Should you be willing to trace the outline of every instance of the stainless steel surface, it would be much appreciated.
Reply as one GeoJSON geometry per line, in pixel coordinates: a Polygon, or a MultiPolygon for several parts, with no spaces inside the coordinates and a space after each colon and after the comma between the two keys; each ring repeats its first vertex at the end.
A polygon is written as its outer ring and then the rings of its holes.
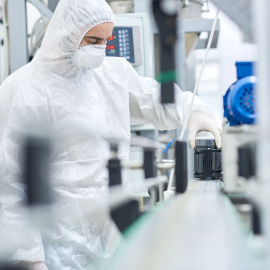
{"type": "MultiPolygon", "coordinates": [[[[201,13],[202,1],[198,0],[199,1],[196,1],[192,0],[194,1],[189,1],[189,5],[183,8],[182,7],[180,14],[179,19],[183,20],[186,19],[200,19],[201,17],[201,13]]],[[[199,38],[199,34],[197,33],[192,32],[188,33],[185,32],[185,40],[184,38],[185,46],[185,50],[186,56],[187,58],[190,54],[195,48],[198,42],[199,38]]]]}
{"type": "MultiPolygon", "coordinates": [[[[178,21],[178,29],[180,29],[179,34],[178,32],[179,38],[176,48],[176,59],[178,59],[177,64],[177,68],[180,72],[179,80],[178,84],[183,91],[188,91],[188,78],[192,75],[187,72],[187,64],[186,60],[187,54],[186,50],[191,48],[187,47],[183,41],[186,37],[186,34],[194,34],[198,36],[202,32],[206,32],[210,33],[212,26],[214,20],[208,19],[184,19],[178,21]]],[[[213,42],[211,48],[216,48],[219,35],[220,25],[220,21],[218,21],[214,35],[213,42]]],[[[199,49],[206,48],[208,40],[209,39],[203,40],[198,39],[198,43],[192,44],[199,49]]],[[[195,72],[194,66],[192,71],[195,72]]]]}
{"type": "Polygon", "coordinates": [[[269,0],[259,0],[254,3],[254,7],[256,14],[255,26],[257,30],[256,33],[256,37],[258,44],[258,56],[259,56],[257,68],[259,80],[258,91],[258,103],[259,113],[258,122],[260,130],[259,134],[258,155],[258,176],[263,182],[267,182],[269,187],[269,177],[270,169],[269,165],[270,159],[270,141],[269,137],[270,127],[270,105],[269,107],[270,93],[269,89],[270,81],[270,77],[268,71],[270,67],[270,34],[268,28],[269,28],[270,20],[269,11],[270,13],[270,4],[269,0]]]}
{"type": "MultiPolygon", "coordinates": [[[[238,25],[243,31],[247,37],[251,40],[253,40],[252,10],[252,0],[236,0],[238,1],[232,0],[210,0],[220,9],[238,25]]],[[[256,6],[258,1],[253,0],[256,4],[256,6]]]]}
{"type": "Polygon", "coordinates": [[[54,12],[57,5],[59,1],[60,0],[48,0],[48,8],[53,12],[54,12]]]}
{"type": "MultiPolygon", "coordinates": [[[[142,169],[143,169],[143,163],[140,161],[130,161],[128,162],[123,162],[122,164],[122,168],[135,170],[142,169]]],[[[173,168],[175,165],[174,161],[169,162],[167,161],[157,161],[156,166],[157,169],[164,170],[173,168]]]]}
{"type": "Polygon", "coordinates": [[[269,241],[270,237],[270,205],[269,201],[270,195],[270,183],[269,179],[270,167],[270,125],[270,108],[269,103],[270,97],[270,93],[269,89],[270,81],[269,71],[270,67],[270,34],[269,30],[270,20],[270,0],[259,0],[253,2],[253,8],[255,11],[255,18],[254,22],[256,31],[256,40],[258,43],[258,61],[257,68],[259,84],[258,87],[258,105],[259,111],[258,118],[258,122],[260,130],[258,144],[257,165],[258,167],[257,172],[257,176],[259,184],[258,186],[261,192],[259,195],[254,192],[254,194],[261,203],[264,215],[263,220],[263,226],[269,241]]]}
{"type": "Polygon", "coordinates": [[[23,66],[28,63],[28,42],[27,23],[26,4],[26,0],[7,0],[8,14],[9,36],[10,71],[12,73],[23,66]]]}
{"type": "MultiPolygon", "coordinates": [[[[180,29],[186,33],[195,33],[198,35],[202,32],[208,32],[210,36],[210,34],[213,23],[213,20],[209,19],[185,19],[187,20],[182,20],[180,23],[180,29]]],[[[211,47],[212,48],[216,48],[218,40],[220,28],[220,21],[218,21],[217,24],[214,35],[213,41],[211,47]]],[[[202,49],[206,48],[208,41],[209,36],[207,39],[203,40],[204,39],[199,39],[196,49],[202,49]]]]}
{"type": "Polygon", "coordinates": [[[223,127],[222,144],[222,156],[223,172],[223,176],[224,190],[229,193],[236,192],[246,192],[254,185],[254,181],[250,181],[244,178],[238,176],[238,150],[239,146],[249,144],[258,140],[259,136],[258,137],[259,132],[258,127],[253,125],[228,126],[224,125],[223,127]]]}
{"type": "Polygon", "coordinates": [[[137,160],[133,160],[129,161],[122,161],[122,168],[128,169],[135,170],[143,169],[143,161],[141,160],[135,161],[137,160]]]}
{"type": "Polygon", "coordinates": [[[246,270],[252,269],[256,270],[268,269],[263,267],[263,256],[258,254],[251,249],[248,243],[248,230],[243,224],[235,209],[227,197],[221,193],[221,183],[218,181],[191,181],[187,192],[182,195],[170,198],[168,202],[159,209],[156,214],[147,217],[131,230],[126,242],[113,261],[107,269],[150,270],[148,269],[162,270],[166,269],[175,270],[246,270]],[[259,258],[262,264],[257,264],[259,258]]]}
{"type": "Polygon", "coordinates": [[[175,166],[175,165],[173,162],[172,164],[168,163],[157,163],[156,165],[157,169],[161,170],[165,170],[174,168],[175,166]]]}
{"type": "Polygon", "coordinates": [[[162,159],[161,161],[157,160],[157,162],[167,163],[174,164],[174,160],[162,159]]]}
{"type": "Polygon", "coordinates": [[[142,65],[142,49],[140,45],[141,45],[141,35],[140,31],[141,31],[139,26],[133,26],[133,33],[134,49],[135,63],[131,65],[138,66],[142,65]]]}

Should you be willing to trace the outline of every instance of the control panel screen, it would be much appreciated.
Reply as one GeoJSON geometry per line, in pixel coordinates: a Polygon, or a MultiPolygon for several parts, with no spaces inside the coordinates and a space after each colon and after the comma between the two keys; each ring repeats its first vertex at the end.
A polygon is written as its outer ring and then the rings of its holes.
{"type": "Polygon", "coordinates": [[[132,64],[135,64],[134,40],[133,33],[133,27],[115,27],[112,34],[107,43],[106,51],[106,55],[109,57],[123,57],[132,64]]]}

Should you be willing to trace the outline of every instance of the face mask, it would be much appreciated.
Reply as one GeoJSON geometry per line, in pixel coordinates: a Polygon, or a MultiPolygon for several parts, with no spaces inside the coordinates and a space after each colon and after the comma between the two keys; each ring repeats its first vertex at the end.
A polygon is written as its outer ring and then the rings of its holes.
{"type": "Polygon", "coordinates": [[[106,45],[89,45],[81,47],[78,50],[78,64],[81,68],[88,69],[93,69],[97,68],[101,65],[104,60],[106,56],[106,45]]]}

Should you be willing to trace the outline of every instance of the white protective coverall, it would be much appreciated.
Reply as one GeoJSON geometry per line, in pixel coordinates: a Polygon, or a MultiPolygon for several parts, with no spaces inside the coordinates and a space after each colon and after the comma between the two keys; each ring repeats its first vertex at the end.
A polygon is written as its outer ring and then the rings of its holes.
{"type": "MultiPolygon", "coordinates": [[[[176,104],[162,106],[159,102],[159,85],[154,79],[140,77],[125,59],[107,57],[100,67],[94,70],[82,70],[77,63],[78,47],[85,34],[93,27],[104,22],[114,22],[113,12],[104,0],[61,0],[49,25],[37,58],[8,77],[0,87],[0,226],[0,231],[14,245],[9,251],[15,261],[44,261],[50,270],[84,269],[96,259],[102,261],[110,255],[106,249],[114,228],[107,212],[100,213],[97,217],[90,219],[80,215],[81,205],[91,205],[91,200],[98,201],[104,198],[107,190],[107,170],[104,165],[108,155],[108,148],[104,141],[99,139],[99,135],[110,137],[117,137],[128,141],[130,137],[130,124],[152,124],[161,130],[181,128],[192,98],[191,92],[183,92],[176,86],[176,104]],[[24,187],[20,180],[20,154],[22,147],[15,134],[25,123],[49,124],[57,132],[67,134],[79,129],[88,130],[94,134],[84,139],[62,140],[52,151],[52,185],[61,210],[67,214],[70,206],[77,207],[77,218],[56,219],[48,239],[42,239],[37,231],[29,228],[22,217],[23,210],[22,203],[25,197],[24,187]]],[[[215,120],[212,110],[196,97],[192,112],[199,110],[215,120]]],[[[129,145],[124,145],[119,152],[119,157],[126,160],[129,156],[129,145]]],[[[127,182],[126,172],[122,178],[127,182]]]]}

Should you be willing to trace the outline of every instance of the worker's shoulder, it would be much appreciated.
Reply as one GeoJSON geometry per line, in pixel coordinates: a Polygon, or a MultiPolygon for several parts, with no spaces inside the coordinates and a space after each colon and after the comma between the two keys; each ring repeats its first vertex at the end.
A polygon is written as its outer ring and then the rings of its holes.
{"type": "Polygon", "coordinates": [[[37,68],[35,64],[31,63],[28,63],[28,64],[22,67],[7,77],[0,86],[1,92],[5,91],[9,91],[12,89],[18,91],[19,91],[25,87],[23,86],[28,86],[27,88],[29,89],[29,87],[32,83],[34,80],[35,76],[37,72],[37,68]]]}
{"type": "Polygon", "coordinates": [[[30,63],[26,65],[17,70],[11,74],[5,79],[1,85],[1,89],[5,89],[7,86],[11,86],[13,85],[17,87],[15,88],[20,88],[26,82],[28,77],[32,77],[28,75],[30,75],[31,63],[30,63]]]}

